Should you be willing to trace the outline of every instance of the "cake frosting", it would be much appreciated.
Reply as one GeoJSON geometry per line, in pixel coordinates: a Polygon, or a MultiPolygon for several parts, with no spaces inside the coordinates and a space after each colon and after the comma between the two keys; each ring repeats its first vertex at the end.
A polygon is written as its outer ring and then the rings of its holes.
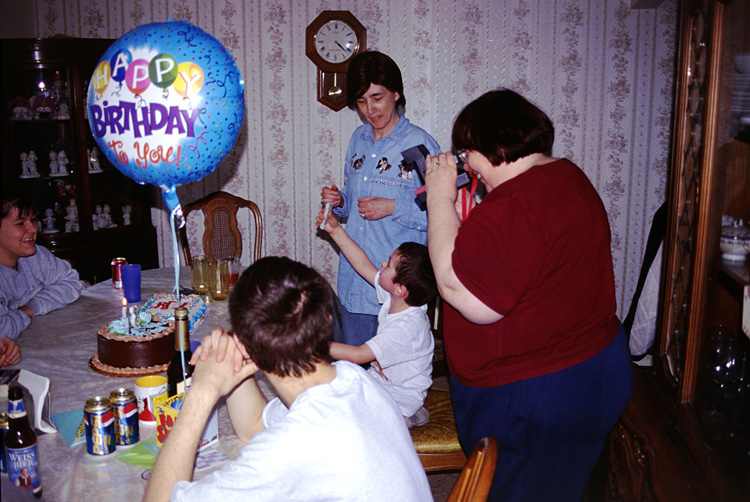
{"type": "Polygon", "coordinates": [[[116,320],[100,328],[97,334],[97,352],[91,360],[91,365],[96,369],[102,372],[122,376],[135,376],[162,372],[166,370],[174,352],[174,322],[146,313],[139,313],[138,323],[127,323],[123,320],[116,320]]]}
{"type": "Polygon", "coordinates": [[[159,293],[150,297],[147,301],[141,308],[141,312],[149,313],[171,321],[174,321],[174,310],[179,307],[188,309],[189,329],[191,333],[201,324],[205,317],[207,312],[207,307],[200,295],[194,294],[180,296],[178,301],[176,295],[167,293],[159,293]]]}

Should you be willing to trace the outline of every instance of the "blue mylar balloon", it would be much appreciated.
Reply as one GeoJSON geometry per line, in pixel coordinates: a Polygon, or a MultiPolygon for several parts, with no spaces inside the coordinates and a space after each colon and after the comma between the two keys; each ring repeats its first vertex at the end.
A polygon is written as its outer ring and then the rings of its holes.
{"type": "Polygon", "coordinates": [[[99,148],[121,172],[141,184],[149,183],[161,187],[170,212],[180,207],[174,190],[177,186],[201,179],[213,171],[234,145],[244,118],[244,81],[232,57],[219,41],[201,29],[185,21],[169,21],[143,25],[127,33],[110,46],[101,58],[91,78],[88,95],[89,123],[99,148]]]}

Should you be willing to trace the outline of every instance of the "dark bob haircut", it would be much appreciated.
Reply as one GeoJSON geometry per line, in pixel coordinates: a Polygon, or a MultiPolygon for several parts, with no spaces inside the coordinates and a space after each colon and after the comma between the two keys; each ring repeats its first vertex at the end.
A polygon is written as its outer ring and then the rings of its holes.
{"type": "Polygon", "coordinates": [[[471,150],[481,153],[495,166],[504,163],[509,163],[534,153],[550,154],[554,138],[554,128],[548,116],[536,106],[514,91],[503,89],[488,92],[467,105],[459,114],[453,126],[452,139],[454,151],[471,150]]]}
{"type": "Polygon", "coordinates": [[[251,357],[261,370],[279,376],[291,376],[300,377],[315,370],[316,363],[330,361],[328,342],[332,326],[330,287],[327,281],[315,270],[285,257],[266,257],[257,261],[244,272],[234,287],[229,299],[229,311],[233,329],[251,357]]]}
{"type": "Polygon", "coordinates": [[[401,72],[398,66],[388,55],[375,51],[365,51],[355,56],[349,64],[346,79],[346,93],[347,105],[350,109],[357,110],[357,100],[365,94],[372,84],[381,85],[390,91],[399,93],[399,98],[396,102],[396,107],[405,107],[406,103],[401,72]]]}

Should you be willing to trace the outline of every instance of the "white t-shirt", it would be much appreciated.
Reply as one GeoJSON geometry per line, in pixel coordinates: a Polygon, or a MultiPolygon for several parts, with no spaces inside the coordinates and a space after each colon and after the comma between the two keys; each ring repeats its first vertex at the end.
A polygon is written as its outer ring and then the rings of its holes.
{"type": "Polygon", "coordinates": [[[315,386],[300,394],[288,409],[278,397],[268,403],[263,412],[263,422],[266,428],[243,447],[237,460],[228,462],[219,470],[196,482],[180,481],[173,488],[171,500],[176,501],[296,501],[432,501],[432,496],[428,482],[401,414],[393,401],[382,387],[373,382],[360,367],[345,361],[336,361],[337,376],[332,382],[315,386]]]}
{"type": "Polygon", "coordinates": [[[372,363],[368,371],[370,375],[384,385],[399,406],[403,415],[409,418],[423,406],[428,390],[432,383],[431,379],[434,342],[427,313],[427,306],[409,307],[400,313],[388,314],[391,304],[390,294],[378,284],[380,270],[375,279],[377,297],[382,306],[378,316],[379,323],[376,336],[366,342],[376,356],[376,361],[372,363]]]}

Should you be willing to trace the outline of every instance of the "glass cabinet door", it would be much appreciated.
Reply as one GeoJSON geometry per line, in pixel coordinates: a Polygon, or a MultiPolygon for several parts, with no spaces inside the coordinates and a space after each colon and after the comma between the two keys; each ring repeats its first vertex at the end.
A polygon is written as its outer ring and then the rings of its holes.
{"type": "Polygon", "coordinates": [[[81,169],[86,167],[86,160],[79,157],[70,94],[71,86],[69,70],[64,66],[40,65],[34,68],[18,68],[11,74],[5,74],[2,81],[3,95],[8,106],[3,135],[4,173],[3,180],[3,194],[24,194],[32,199],[39,217],[41,236],[51,236],[55,234],[80,232],[79,207],[81,188],[81,169]]]}

